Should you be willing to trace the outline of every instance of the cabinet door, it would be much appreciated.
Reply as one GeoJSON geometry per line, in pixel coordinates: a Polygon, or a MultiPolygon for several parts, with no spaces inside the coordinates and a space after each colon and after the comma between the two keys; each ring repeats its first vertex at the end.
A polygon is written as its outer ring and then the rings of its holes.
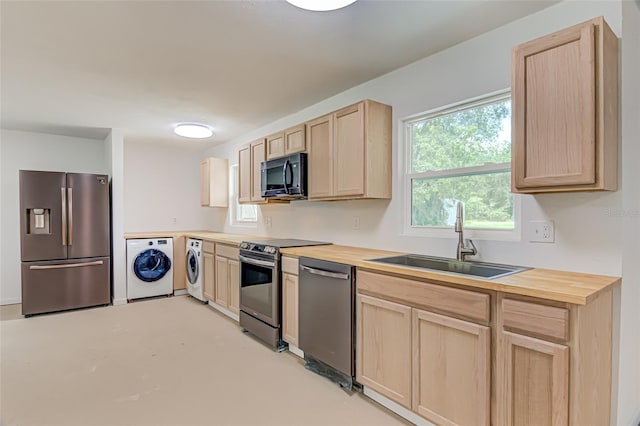
{"type": "Polygon", "coordinates": [[[285,155],[285,137],[283,132],[279,132],[266,138],[266,158],[271,159],[281,157],[285,155]]]}
{"type": "Polygon", "coordinates": [[[548,425],[559,426],[568,424],[569,347],[530,337],[503,331],[502,335],[503,343],[502,352],[498,358],[499,372],[497,395],[500,419],[497,424],[506,425],[548,425]]]}
{"type": "Polygon", "coordinates": [[[203,292],[206,299],[213,301],[215,301],[215,280],[214,257],[213,253],[203,252],[203,292]]]}
{"type": "Polygon", "coordinates": [[[344,109],[334,113],[335,117],[333,162],[334,166],[333,174],[334,178],[333,187],[335,196],[357,196],[364,195],[365,163],[364,116],[364,102],[344,109]]]}
{"type": "Polygon", "coordinates": [[[595,28],[592,23],[586,23],[518,46],[513,52],[513,121],[514,125],[513,158],[513,176],[515,188],[594,184],[596,180],[596,133],[595,28]]]}
{"type": "Polygon", "coordinates": [[[239,174],[238,179],[238,202],[251,202],[251,190],[252,186],[251,175],[252,168],[251,157],[251,147],[247,146],[239,150],[238,165],[238,170],[239,174]]]}
{"type": "Polygon", "coordinates": [[[305,139],[306,141],[305,129],[305,125],[303,124],[298,126],[285,130],[284,135],[284,150],[286,155],[304,151],[306,148],[305,139]]]}
{"type": "Polygon", "coordinates": [[[488,327],[413,308],[412,320],[413,370],[412,402],[413,410],[436,424],[445,425],[490,425],[490,331],[488,327]]]}
{"type": "Polygon", "coordinates": [[[265,141],[261,140],[262,141],[251,143],[251,160],[252,164],[251,175],[251,180],[252,184],[251,189],[251,202],[261,202],[265,200],[261,196],[261,163],[266,160],[265,141]]]}
{"type": "Polygon", "coordinates": [[[210,200],[210,171],[209,162],[205,159],[200,162],[200,194],[201,206],[209,206],[210,200]]]}
{"type": "Polygon", "coordinates": [[[215,295],[215,302],[219,305],[224,307],[228,307],[228,261],[226,258],[215,255],[215,278],[216,276],[215,283],[216,292],[215,295]]]}
{"type": "Polygon", "coordinates": [[[363,295],[357,294],[357,313],[356,374],[358,382],[385,396],[411,410],[411,376],[412,372],[411,361],[411,307],[363,295]]]}
{"type": "Polygon", "coordinates": [[[298,338],[298,318],[299,314],[298,309],[298,276],[287,273],[283,273],[283,340],[293,345],[297,346],[299,345],[298,338]]]}
{"type": "Polygon", "coordinates": [[[333,151],[332,147],[333,133],[333,124],[332,115],[327,115],[306,123],[306,128],[308,151],[308,190],[310,199],[328,197],[333,195],[333,151]]]}
{"type": "Polygon", "coordinates": [[[228,296],[228,309],[235,314],[239,314],[239,293],[240,289],[239,270],[239,261],[232,259],[228,259],[228,275],[229,285],[228,287],[229,291],[228,296]]]}

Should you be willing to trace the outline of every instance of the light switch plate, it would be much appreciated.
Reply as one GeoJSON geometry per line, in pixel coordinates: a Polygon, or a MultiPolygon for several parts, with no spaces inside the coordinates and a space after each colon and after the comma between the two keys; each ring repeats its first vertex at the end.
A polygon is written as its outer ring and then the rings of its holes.
{"type": "Polygon", "coordinates": [[[553,221],[529,221],[529,241],[533,242],[554,243],[555,240],[554,225],[553,221]]]}

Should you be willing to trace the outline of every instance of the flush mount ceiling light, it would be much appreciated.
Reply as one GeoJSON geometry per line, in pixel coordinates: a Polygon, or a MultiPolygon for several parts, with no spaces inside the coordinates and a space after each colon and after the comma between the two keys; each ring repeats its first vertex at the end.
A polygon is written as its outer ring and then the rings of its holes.
{"type": "Polygon", "coordinates": [[[214,134],[210,127],[202,124],[192,123],[183,123],[175,126],[174,131],[177,135],[189,138],[201,139],[210,137],[214,134]]]}
{"type": "Polygon", "coordinates": [[[347,6],[353,3],[358,0],[285,0],[289,3],[297,7],[308,10],[315,11],[329,11],[339,9],[347,6]]]}

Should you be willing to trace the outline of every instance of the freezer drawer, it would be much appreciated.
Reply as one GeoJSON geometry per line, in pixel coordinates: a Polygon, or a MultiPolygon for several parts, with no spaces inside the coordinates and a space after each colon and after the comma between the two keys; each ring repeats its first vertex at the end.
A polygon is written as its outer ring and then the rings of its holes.
{"type": "Polygon", "coordinates": [[[100,258],[74,259],[61,261],[27,262],[22,262],[22,315],[28,315],[100,305],[110,304],[110,257],[101,257],[100,258]]]}

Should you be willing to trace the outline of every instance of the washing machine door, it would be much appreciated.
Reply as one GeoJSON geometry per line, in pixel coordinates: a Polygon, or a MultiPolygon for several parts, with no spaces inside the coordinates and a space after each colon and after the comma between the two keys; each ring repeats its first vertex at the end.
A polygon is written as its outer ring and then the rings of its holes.
{"type": "Polygon", "coordinates": [[[198,279],[199,271],[199,266],[198,257],[196,251],[191,249],[187,252],[186,261],[186,271],[188,280],[190,284],[196,284],[198,279]]]}
{"type": "Polygon", "coordinates": [[[154,282],[160,280],[168,273],[171,268],[171,261],[165,253],[156,249],[148,249],[139,254],[135,258],[132,266],[135,274],[139,279],[145,282],[154,282]]]}

